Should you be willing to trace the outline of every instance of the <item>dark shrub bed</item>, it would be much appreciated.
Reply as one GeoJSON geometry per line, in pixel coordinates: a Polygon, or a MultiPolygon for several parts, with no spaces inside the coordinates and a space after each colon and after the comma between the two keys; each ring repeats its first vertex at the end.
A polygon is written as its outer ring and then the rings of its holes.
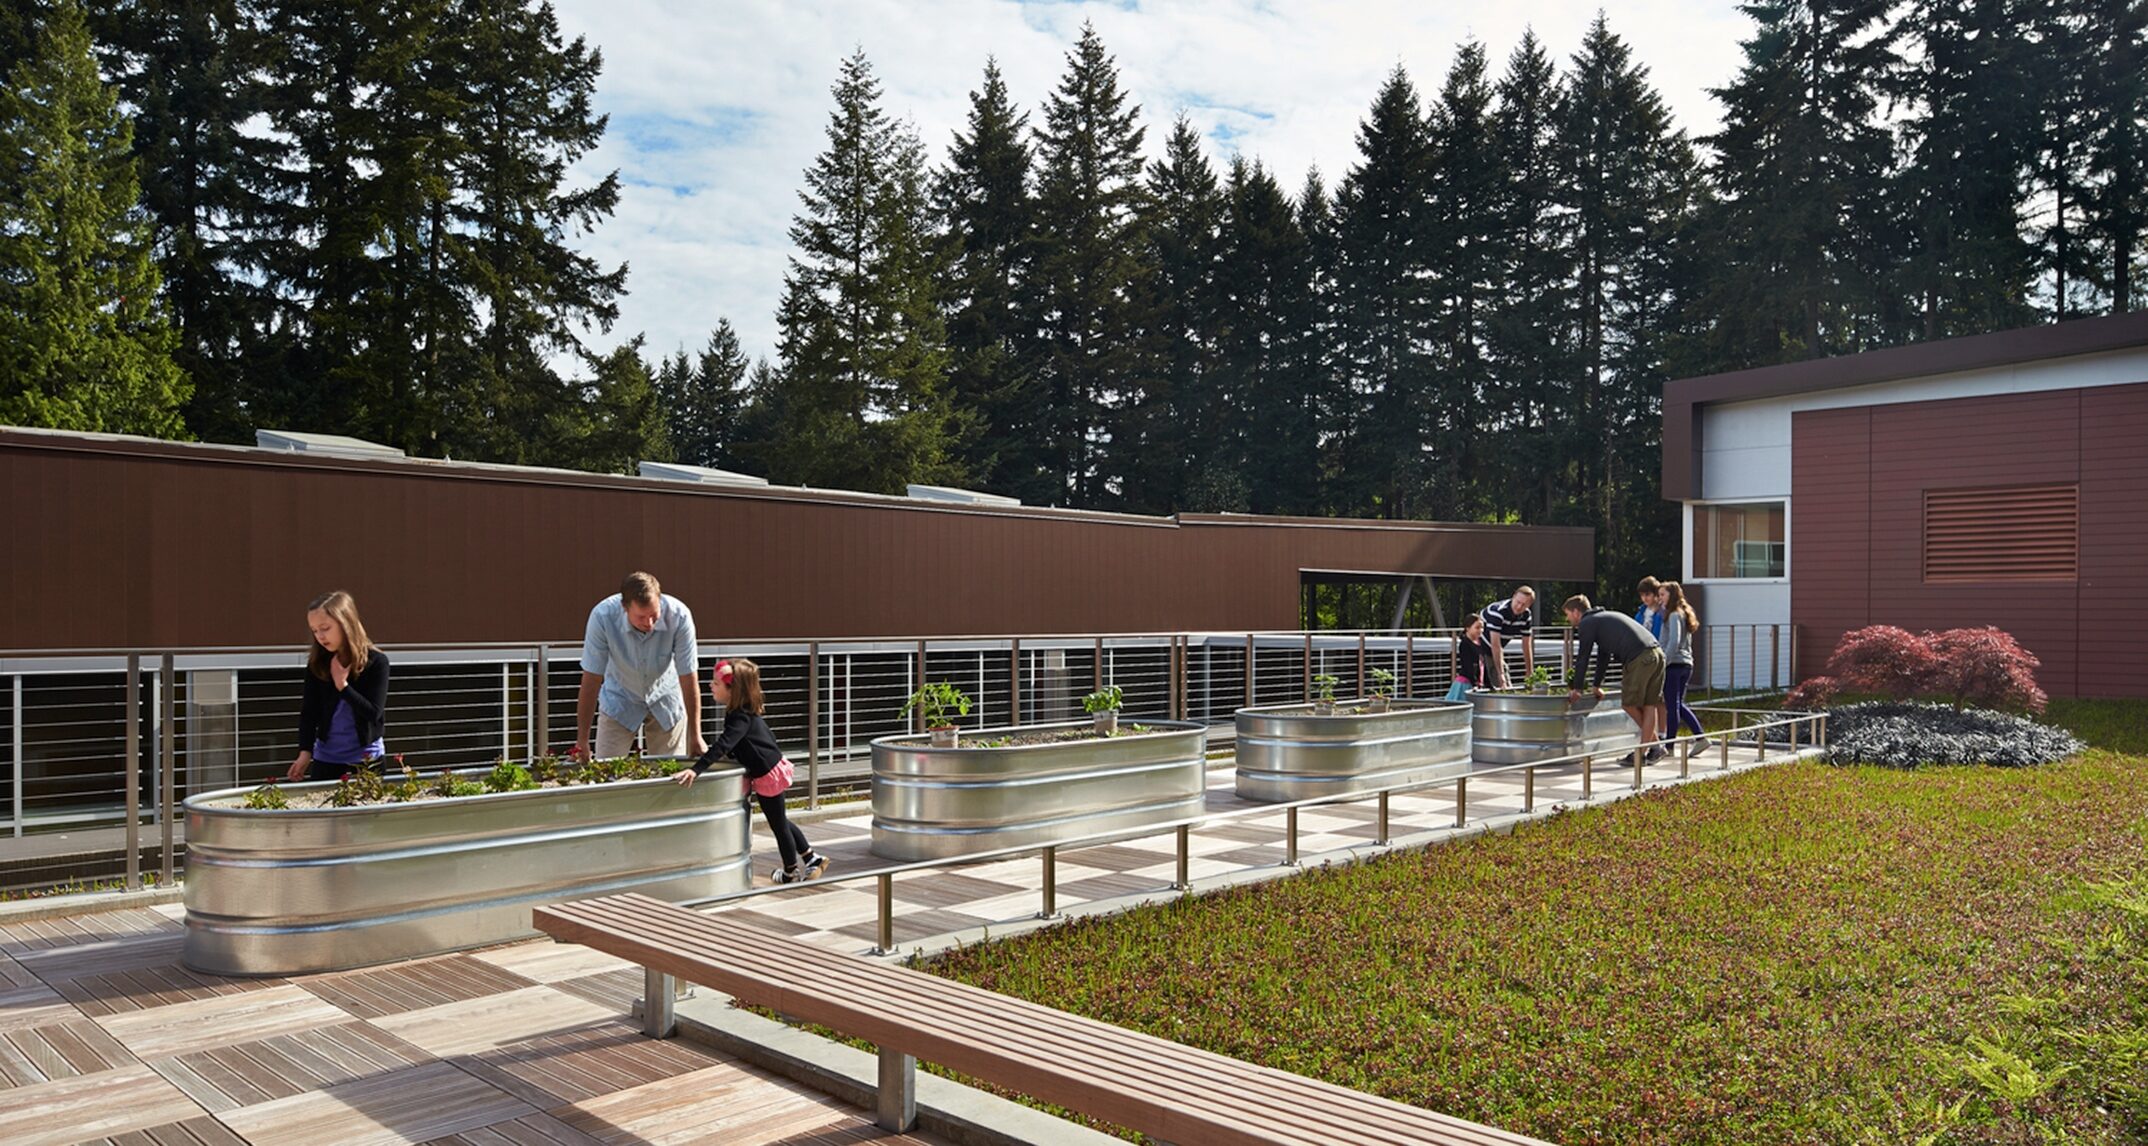
{"type": "Polygon", "coordinates": [[[2009,767],[2052,763],[2079,753],[2085,746],[2068,732],[2018,716],[1989,710],[1910,702],[1878,701],[1841,706],[1829,712],[1827,761],[1836,764],[1867,764],[1910,769],[1924,765],[1981,763],[2009,767]]]}

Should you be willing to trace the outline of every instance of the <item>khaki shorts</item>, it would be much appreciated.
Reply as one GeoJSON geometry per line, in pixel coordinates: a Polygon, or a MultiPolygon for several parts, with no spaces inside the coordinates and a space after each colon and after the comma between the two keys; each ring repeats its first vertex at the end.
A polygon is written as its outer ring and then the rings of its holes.
{"type": "Polygon", "coordinates": [[[1665,699],[1666,660],[1660,648],[1648,650],[1623,666],[1620,706],[1630,708],[1664,705],[1665,699]]]}
{"type": "MultiPolygon", "coordinates": [[[[686,752],[688,724],[683,718],[670,730],[664,730],[652,715],[645,718],[641,730],[644,744],[643,751],[646,756],[680,756],[686,752]]],[[[635,731],[601,712],[598,717],[594,753],[599,760],[626,756],[633,750],[635,731]]]]}

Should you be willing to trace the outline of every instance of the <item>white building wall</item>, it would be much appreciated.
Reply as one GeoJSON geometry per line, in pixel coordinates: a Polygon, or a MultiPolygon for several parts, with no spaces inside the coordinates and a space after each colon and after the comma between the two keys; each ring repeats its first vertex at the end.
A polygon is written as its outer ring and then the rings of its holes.
{"type": "MultiPolygon", "coordinates": [[[[1789,502],[1792,478],[1792,423],[1796,411],[1905,403],[2148,382],[2148,347],[2088,355],[1702,407],[1699,499],[1686,503],[1682,579],[1703,587],[1707,626],[1777,625],[1791,622],[1790,587],[1797,563],[1796,511],[1789,502]],[[1778,580],[1692,578],[1692,506],[1713,501],[1746,502],[1784,500],[1788,535],[1786,577],[1778,580]]],[[[1759,684],[1767,684],[1767,641],[1764,635],[1757,666],[1741,633],[1733,670],[1717,634],[1717,665],[1701,669],[1713,687],[1746,687],[1757,669],[1759,684]]],[[[1787,678],[1787,649],[1776,667],[1787,678]]]]}

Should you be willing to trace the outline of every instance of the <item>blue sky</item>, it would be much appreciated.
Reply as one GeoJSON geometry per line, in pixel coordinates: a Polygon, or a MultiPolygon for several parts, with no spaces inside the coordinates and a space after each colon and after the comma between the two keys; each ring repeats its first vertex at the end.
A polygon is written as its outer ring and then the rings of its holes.
{"type": "Polygon", "coordinates": [[[751,355],[774,355],[775,318],[802,172],[821,149],[839,60],[863,47],[883,84],[886,110],[914,124],[938,163],[990,56],[997,56],[1015,100],[1031,115],[1054,86],[1084,20],[1094,22],[1142,113],[1152,155],[1182,110],[1204,134],[1219,165],[1236,152],[1261,159],[1294,191],[1314,164],[1332,184],[1354,162],[1354,132],[1382,80],[1399,62],[1428,97],[1436,91],[1460,41],[1484,42],[1495,74],[1529,26],[1563,63],[1600,7],[1646,67],[1683,128],[1698,136],[1715,128],[1719,111],[1706,89],[1733,76],[1748,23],[1730,0],[1622,0],[1621,4],[1535,0],[1503,5],[1272,0],[1201,0],[1023,3],[1012,0],[670,0],[555,0],[565,32],[585,36],[605,54],[596,106],[612,120],[603,145],[580,165],[588,180],[617,169],[624,185],[619,211],[578,245],[609,264],[630,263],[629,291],[613,335],[590,335],[596,347],[645,331],[652,352],[699,348],[720,316],[731,319],[751,355]]]}

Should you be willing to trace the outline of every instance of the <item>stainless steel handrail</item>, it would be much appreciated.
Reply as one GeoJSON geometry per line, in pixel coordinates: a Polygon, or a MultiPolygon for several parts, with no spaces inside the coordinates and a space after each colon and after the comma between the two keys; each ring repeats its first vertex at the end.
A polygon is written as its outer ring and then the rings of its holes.
{"type": "MultiPolygon", "coordinates": [[[[1056,858],[1060,851],[1175,832],[1178,877],[1172,886],[1180,891],[1188,888],[1190,833],[1194,828],[1283,813],[1285,817],[1286,866],[1297,865],[1297,812],[1303,808],[1378,799],[1380,810],[1377,846],[1388,846],[1387,815],[1391,795],[1456,786],[1456,828],[1467,823],[1467,781],[1475,777],[1525,772],[1525,811],[1533,811],[1535,774],[1537,769],[1583,763],[1584,803],[1593,798],[1587,782],[1599,753],[1579,753],[1552,759],[1485,768],[1469,774],[1219,812],[1155,823],[1136,829],[1107,831],[1045,845],[1031,844],[979,851],[961,856],[901,863],[870,871],[745,890],[680,903],[689,908],[726,906],[756,898],[869,879],[878,883],[878,928],[875,954],[893,954],[893,879],[901,875],[1041,854],[1044,880],[1039,918],[1056,917],[1056,858]]],[[[1722,767],[1728,770],[1730,746],[1739,734],[1772,727],[1814,725],[1813,746],[1824,747],[1825,713],[1776,714],[1779,719],[1678,739],[1682,779],[1687,775],[1693,744],[1722,739],[1722,767]]],[[[1634,775],[1633,790],[1642,789],[1645,749],[1637,745],[1630,753],[1634,775]]],[[[1766,739],[1758,740],[1756,763],[1766,763],[1766,739]]]]}

